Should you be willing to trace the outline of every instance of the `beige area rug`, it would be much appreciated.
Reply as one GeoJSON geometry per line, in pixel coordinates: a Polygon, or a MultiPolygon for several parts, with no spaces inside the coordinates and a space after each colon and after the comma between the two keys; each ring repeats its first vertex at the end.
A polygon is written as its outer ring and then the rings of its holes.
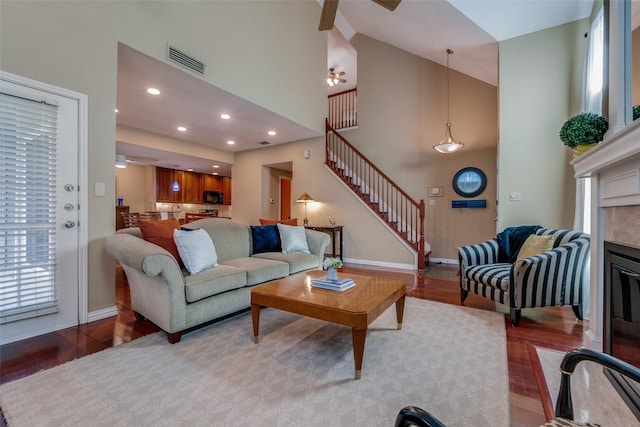
{"type": "MultiPolygon", "coordinates": [[[[578,364],[571,378],[571,386],[574,415],[575,420],[579,422],[588,422],[608,426],[640,426],[640,422],[634,415],[602,372],[602,366],[593,362],[586,361],[578,364]]],[[[560,383],[560,364],[565,353],[536,347],[536,351],[539,358],[547,388],[555,409],[560,383]]]]}
{"type": "Polygon", "coordinates": [[[433,413],[449,426],[509,426],[509,410],[505,328],[503,316],[497,313],[407,298],[402,331],[396,330],[395,305],[391,307],[371,325],[367,336],[361,380],[354,380],[351,329],[269,308],[261,311],[261,343],[253,344],[251,316],[247,313],[186,335],[179,344],[170,345],[163,333],[157,333],[0,386],[0,404],[10,427],[37,426],[393,426],[398,411],[406,405],[417,405],[433,413]]]}

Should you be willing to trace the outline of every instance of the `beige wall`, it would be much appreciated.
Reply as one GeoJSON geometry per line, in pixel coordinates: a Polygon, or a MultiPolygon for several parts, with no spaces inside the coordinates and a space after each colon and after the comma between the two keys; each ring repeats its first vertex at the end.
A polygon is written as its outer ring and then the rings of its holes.
{"type": "Polygon", "coordinates": [[[498,228],[524,224],[539,224],[546,227],[572,228],[575,202],[575,181],[572,167],[569,163],[572,157],[571,150],[563,145],[558,136],[562,124],[570,117],[580,112],[582,74],[587,40],[583,35],[588,29],[588,19],[575,22],[501,42],[499,56],[500,115],[498,228]],[[521,192],[521,201],[509,201],[509,192],[521,192]]]}
{"type": "Polygon", "coordinates": [[[2,70],[79,92],[88,95],[88,171],[88,188],[93,188],[93,182],[104,182],[107,188],[106,197],[95,197],[89,193],[88,304],[90,312],[114,306],[114,261],[104,252],[102,239],[116,228],[113,210],[115,195],[115,118],[117,66],[117,43],[121,42],[164,62],[167,42],[208,64],[205,80],[315,130],[323,131],[322,121],[326,108],[326,90],[323,83],[326,72],[326,33],[317,31],[317,22],[320,6],[315,2],[263,1],[203,2],[122,2],[30,1],[12,2],[2,1],[0,5],[0,62],[2,70]],[[296,70],[287,74],[287,79],[282,78],[282,70],[296,70]]]}
{"type": "Polygon", "coordinates": [[[147,169],[153,169],[153,166],[140,166],[130,165],[126,168],[122,169],[115,169],[116,191],[116,198],[123,198],[123,205],[129,206],[129,212],[144,212],[148,210],[153,210],[148,208],[151,204],[148,199],[150,194],[155,194],[155,186],[151,189],[147,180],[148,173],[147,169]]]}
{"type": "Polygon", "coordinates": [[[447,155],[436,152],[432,147],[443,139],[447,119],[446,68],[442,66],[376,40],[359,34],[352,41],[358,52],[358,129],[346,133],[347,139],[369,158],[416,200],[424,199],[426,203],[425,239],[431,246],[433,259],[457,259],[456,246],[483,241],[495,234],[497,116],[497,88],[455,71],[450,70],[450,114],[453,135],[466,145],[459,153],[447,155]],[[466,166],[478,167],[486,174],[488,181],[487,190],[474,199],[487,199],[487,209],[451,209],[451,201],[460,198],[452,189],[452,180],[457,171],[466,166]],[[444,186],[444,197],[428,198],[427,186],[444,186]],[[436,204],[429,206],[429,200],[436,204]]]}

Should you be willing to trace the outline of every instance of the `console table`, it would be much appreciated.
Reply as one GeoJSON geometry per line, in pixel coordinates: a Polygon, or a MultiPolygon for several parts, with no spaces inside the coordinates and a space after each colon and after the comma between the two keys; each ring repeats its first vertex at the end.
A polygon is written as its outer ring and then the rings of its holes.
{"type": "Polygon", "coordinates": [[[324,232],[331,235],[331,244],[332,250],[331,257],[338,257],[343,260],[343,225],[308,225],[304,228],[324,232]],[[336,234],[340,235],[339,236],[338,245],[338,251],[336,251],[336,234]]]}

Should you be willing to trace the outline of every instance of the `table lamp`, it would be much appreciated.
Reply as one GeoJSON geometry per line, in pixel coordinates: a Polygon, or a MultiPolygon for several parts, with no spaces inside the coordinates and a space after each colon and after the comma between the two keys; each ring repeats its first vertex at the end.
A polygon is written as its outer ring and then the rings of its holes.
{"type": "Polygon", "coordinates": [[[308,225],[307,212],[307,204],[311,202],[314,202],[314,199],[309,195],[305,192],[295,201],[299,203],[304,203],[304,215],[303,225],[306,226],[308,225]]]}

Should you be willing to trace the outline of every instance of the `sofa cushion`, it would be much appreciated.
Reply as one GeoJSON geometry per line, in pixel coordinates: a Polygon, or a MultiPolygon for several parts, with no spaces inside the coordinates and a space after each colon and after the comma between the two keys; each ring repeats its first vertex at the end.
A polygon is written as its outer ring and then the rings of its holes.
{"type": "Polygon", "coordinates": [[[225,261],[220,263],[228,266],[232,266],[246,271],[246,285],[251,286],[272,280],[282,278],[289,275],[289,265],[285,262],[280,261],[256,258],[257,257],[249,257],[247,258],[241,258],[225,261]]]}
{"type": "Polygon", "coordinates": [[[282,252],[285,253],[299,252],[306,253],[310,253],[307,240],[304,226],[291,226],[283,224],[277,224],[282,246],[282,252]]]}
{"type": "Polygon", "coordinates": [[[314,254],[296,253],[268,252],[257,254],[252,256],[254,257],[282,261],[289,263],[289,274],[294,274],[303,271],[314,269],[318,269],[318,256],[314,254]]]}
{"type": "Polygon", "coordinates": [[[164,220],[139,220],[138,225],[143,238],[145,240],[155,244],[163,248],[172,254],[181,267],[184,265],[179,253],[173,237],[173,231],[176,229],[180,229],[180,222],[174,217],[164,220]]]}
{"type": "Polygon", "coordinates": [[[185,225],[183,228],[200,228],[206,231],[210,236],[216,249],[219,263],[227,260],[248,257],[251,255],[251,233],[249,225],[228,219],[218,218],[208,218],[199,220],[185,225]]]}
{"type": "Polygon", "coordinates": [[[213,243],[208,233],[200,228],[195,230],[174,230],[174,240],[178,249],[180,256],[184,263],[185,267],[192,276],[204,270],[213,267],[217,265],[217,254],[213,243]]]}
{"type": "Polygon", "coordinates": [[[217,265],[217,266],[203,271],[196,275],[188,276],[184,277],[185,283],[185,294],[187,302],[191,303],[218,294],[231,290],[240,288],[246,286],[246,271],[231,266],[223,265],[217,265]]]}
{"type": "Polygon", "coordinates": [[[534,234],[529,236],[520,249],[517,256],[517,261],[526,258],[545,252],[553,248],[554,239],[552,235],[539,236],[534,234]]]}
{"type": "Polygon", "coordinates": [[[270,225],[260,226],[251,226],[252,240],[252,254],[257,254],[265,252],[280,252],[282,249],[279,233],[275,224],[270,225]]]}
{"type": "Polygon", "coordinates": [[[511,264],[507,263],[496,263],[498,264],[476,265],[468,267],[464,272],[466,280],[469,280],[484,284],[503,291],[507,291],[509,287],[509,279],[511,264]]]}

